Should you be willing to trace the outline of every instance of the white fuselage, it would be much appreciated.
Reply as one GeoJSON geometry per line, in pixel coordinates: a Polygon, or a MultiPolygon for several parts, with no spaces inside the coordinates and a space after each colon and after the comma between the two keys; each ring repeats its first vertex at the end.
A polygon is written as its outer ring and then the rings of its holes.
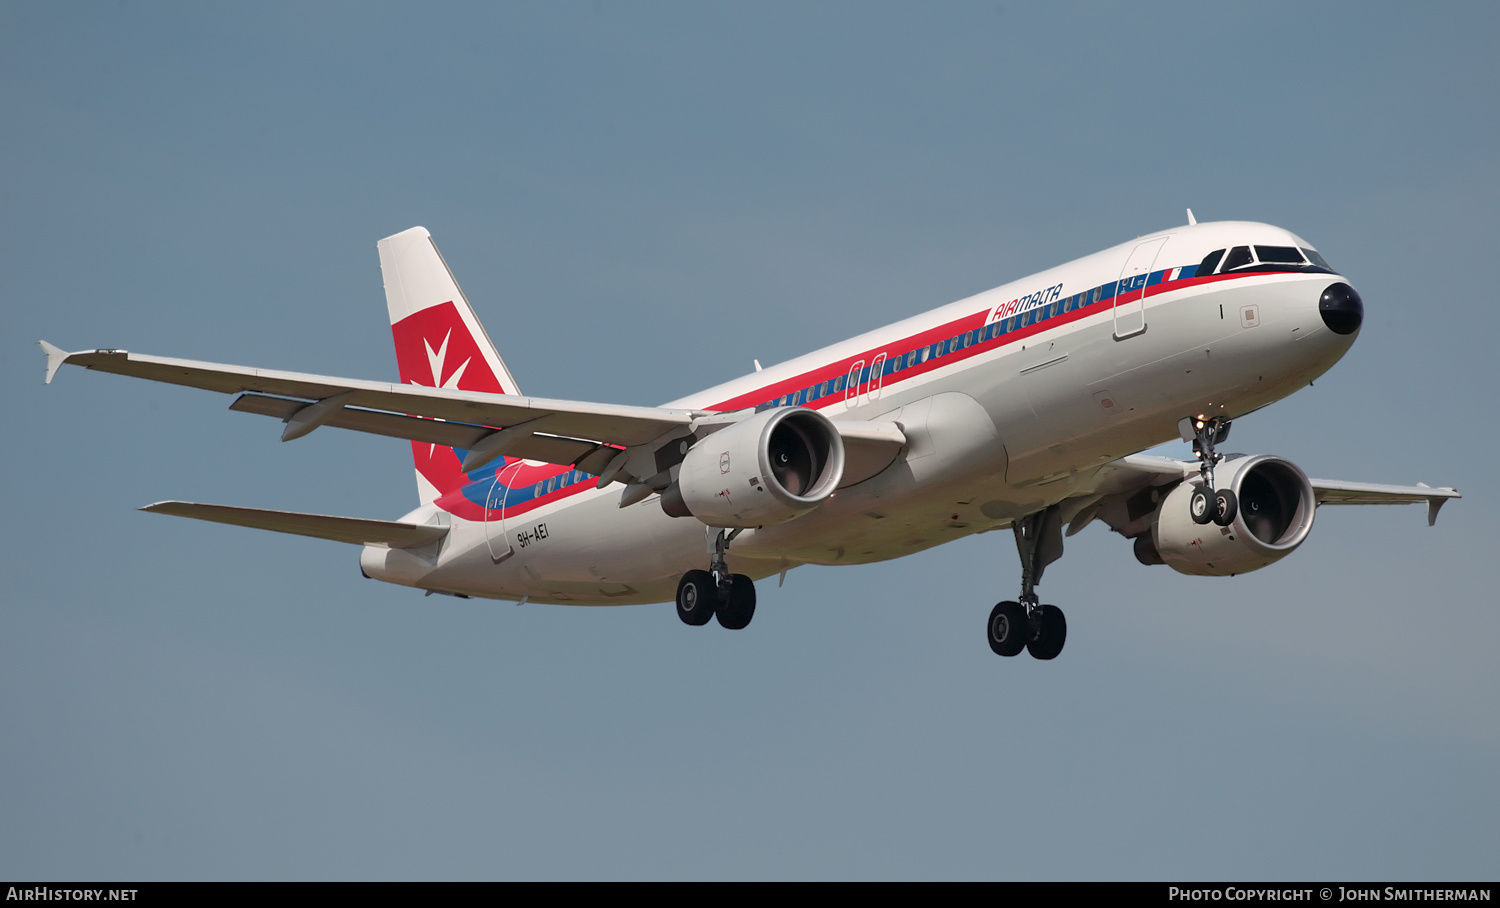
{"type": "MultiPolygon", "coordinates": [[[[1342,277],[1326,272],[1251,272],[1184,279],[1211,250],[1250,245],[1312,247],[1287,231],[1264,224],[1226,222],[1186,226],[1149,235],[749,375],[665,406],[699,410],[730,410],[777,405],[811,406],[834,420],[879,420],[897,423],[909,441],[895,461],[874,477],[842,489],[813,511],[786,523],[742,532],[728,555],[731,569],[758,579],[802,563],[849,564],[894,558],[1010,522],[1070,497],[1104,464],[1177,437],[1179,420],[1190,415],[1237,417],[1285,397],[1332,367],[1357,337],[1329,331],[1318,311],[1321,292],[1342,277]],[[1094,290],[1128,288],[1095,302],[1094,290]]],[[[706,564],[706,526],[696,519],[667,517],[654,497],[620,508],[620,491],[570,474],[568,489],[478,521],[453,517],[431,504],[409,516],[409,521],[451,521],[451,532],[430,550],[366,547],[360,564],[371,577],[442,592],[507,599],[580,604],[624,604],[670,600],[683,572],[706,564]]]]}

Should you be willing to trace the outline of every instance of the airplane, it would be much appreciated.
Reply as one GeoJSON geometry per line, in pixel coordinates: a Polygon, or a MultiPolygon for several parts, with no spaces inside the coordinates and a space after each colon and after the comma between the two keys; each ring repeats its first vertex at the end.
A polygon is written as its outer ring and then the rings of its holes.
{"type": "Polygon", "coordinates": [[[1198,223],[1189,209],[1188,224],[1144,236],[771,367],[655,408],[525,397],[426,229],[414,227],[377,242],[400,383],[348,379],[141,355],[111,348],[69,353],[43,340],[48,384],[63,364],[237,395],[229,409],[279,418],[284,442],[328,426],[410,440],[420,505],[396,522],[170,500],[149,505],[145,511],[355,543],[363,576],[441,594],[552,604],[619,605],[673,601],[683,623],[744,629],[756,613],[756,582],[806,564],[848,565],[893,559],[980,532],[1011,528],[1021,563],[1020,594],[992,608],[985,633],[993,653],[1054,659],[1067,639],[1065,614],[1035,592],[1045,569],[1063,554],[1063,540],[1097,520],[1130,541],[1138,561],[1193,575],[1234,575],[1271,565],[1303,544],[1319,505],[1426,503],[1429,526],[1456,489],[1312,479],[1284,457],[1220,452],[1233,422],[1308,385],[1338,361],[1358,337],[1365,312],[1360,294],[1311,244],[1282,228],[1251,222],[1198,223]],[[1193,444],[1193,461],[1140,453],[1178,437],[1193,444]]]}

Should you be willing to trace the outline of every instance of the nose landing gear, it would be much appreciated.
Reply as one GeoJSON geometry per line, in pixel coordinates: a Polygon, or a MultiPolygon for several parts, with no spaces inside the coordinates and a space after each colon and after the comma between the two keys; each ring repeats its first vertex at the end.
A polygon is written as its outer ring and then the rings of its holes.
{"type": "Polygon", "coordinates": [[[1189,503],[1191,517],[1195,524],[1204,525],[1212,522],[1220,526],[1230,526],[1237,513],[1237,498],[1231,489],[1214,489],[1214,466],[1224,459],[1224,455],[1216,453],[1215,446],[1228,438],[1231,422],[1217,417],[1207,418],[1199,417],[1184,418],[1180,426],[1183,436],[1192,440],[1194,453],[1201,460],[1200,473],[1203,483],[1193,492],[1189,503]]]}
{"type": "Polygon", "coordinates": [[[692,570],[685,573],[679,581],[676,600],[677,614],[684,623],[693,626],[702,626],[715,617],[721,626],[734,630],[746,628],[754,616],[756,597],[753,580],[746,575],[729,573],[725,556],[728,546],[741,530],[728,531],[721,529],[712,538],[710,544],[710,570],[692,570]]]}

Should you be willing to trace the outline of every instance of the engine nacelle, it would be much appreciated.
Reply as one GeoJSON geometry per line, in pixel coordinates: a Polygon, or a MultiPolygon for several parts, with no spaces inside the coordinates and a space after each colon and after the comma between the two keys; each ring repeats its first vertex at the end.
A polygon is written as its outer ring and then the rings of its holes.
{"type": "MultiPolygon", "coordinates": [[[[1183,481],[1162,501],[1153,525],[1151,541],[1160,560],[1183,574],[1221,576],[1243,573],[1262,568],[1288,555],[1305,540],[1312,526],[1316,502],[1310,482],[1302,471],[1289,461],[1269,455],[1236,455],[1215,467],[1215,487],[1231,489],[1238,499],[1238,513],[1229,526],[1193,523],[1188,502],[1199,482],[1183,481]]],[[[1136,552],[1143,562],[1141,547],[1136,552]]]]}
{"type": "Polygon", "coordinates": [[[692,516],[710,526],[728,528],[758,527],[788,522],[824,502],[839,484],[844,470],[845,452],[841,436],[828,418],[813,410],[802,408],[774,408],[755,415],[711,434],[688,450],[680,466],[677,481],[661,495],[662,509],[671,516],[692,516]]]}

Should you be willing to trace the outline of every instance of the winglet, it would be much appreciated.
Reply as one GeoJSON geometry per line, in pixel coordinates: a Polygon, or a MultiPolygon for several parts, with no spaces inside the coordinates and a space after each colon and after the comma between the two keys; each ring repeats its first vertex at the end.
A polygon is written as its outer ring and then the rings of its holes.
{"type": "Polygon", "coordinates": [[[1449,498],[1444,497],[1442,498],[1435,497],[1428,500],[1428,518],[1429,526],[1434,526],[1439,511],[1449,498]]]}
{"type": "MultiPolygon", "coordinates": [[[[1449,495],[1440,497],[1434,496],[1427,498],[1428,510],[1428,522],[1430,527],[1435,525],[1438,512],[1450,497],[1460,497],[1455,490],[1449,487],[1445,487],[1439,491],[1453,493],[1449,495]]],[[[1424,489],[1430,488],[1426,483],[1418,482],[1417,486],[1424,489]]]]}
{"type": "Polygon", "coordinates": [[[42,339],[39,343],[47,357],[47,363],[45,379],[45,384],[50,384],[55,374],[61,365],[65,363],[70,354],[42,339]]]}

